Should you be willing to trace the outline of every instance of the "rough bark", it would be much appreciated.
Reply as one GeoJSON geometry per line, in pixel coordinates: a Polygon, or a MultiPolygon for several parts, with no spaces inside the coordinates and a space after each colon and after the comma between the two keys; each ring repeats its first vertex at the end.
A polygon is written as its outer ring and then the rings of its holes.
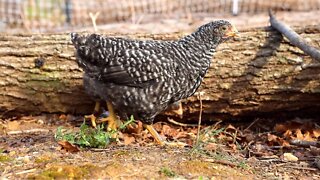
{"type": "MultiPolygon", "coordinates": [[[[301,109],[320,109],[320,64],[313,60],[299,49],[293,46],[277,32],[269,28],[262,28],[249,30],[241,33],[241,38],[232,40],[219,46],[218,50],[203,83],[198,92],[203,92],[202,98],[203,104],[203,113],[205,120],[217,117],[233,117],[266,113],[272,114],[283,111],[289,112],[301,109]]],[[[93,108],[93,103],[83,90],[82,83],[82,72],[75,63],[74,51],[68,34],[36,35],[14,35],[0,34],[0,110],[2,114],[21,113],[34,114],[43,113],[71,113],[86,114],[91,112],[93,108]],[[42,59],[45,63],[40,67],[42,59]]],[[[311,26],[303,28],[294,28],[298,33],[316,47],[320,47],[320,26],[311,26]]],[[[185,116],[196,117],[199,113],[199,100],[196,95],[183,101],[185,116]]],[[[184,33],[149,35],[141,34],[129,35],[125,37],[148,39],[172,40],[181,37],[184,33]]]]}

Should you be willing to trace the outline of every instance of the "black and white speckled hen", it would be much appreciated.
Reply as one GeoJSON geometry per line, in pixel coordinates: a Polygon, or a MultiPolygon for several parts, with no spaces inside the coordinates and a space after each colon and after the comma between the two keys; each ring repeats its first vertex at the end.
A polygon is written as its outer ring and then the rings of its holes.
{"type": "MultiPolygon", "coordinates": [[[[151,126],[156,115],[166,109],[169,105],[182,99],[193,95],[201,83],[210,65],[215,49],[218,45],[231,37],[237,35],[237,30],[229,22],[223,20],[219,20],[204,25],[198,28],[195,32],[176,41],[145,41],[103,36],[95,34],[84,36],[72,33],[71,38],[76,50],[76,56],[78,64],[84,71],[84,85],[88,94],[96,98],[96,100],[106,100],[110,116],[109,126],[116,129],[117,119],[113,107],[121,118],[126,118],[131,115],[143,122],[149,131],[160,144],[165,143],[151,126]]],[[[95,110],[99,109],[99,104],[96,104],[95,110]]]]}

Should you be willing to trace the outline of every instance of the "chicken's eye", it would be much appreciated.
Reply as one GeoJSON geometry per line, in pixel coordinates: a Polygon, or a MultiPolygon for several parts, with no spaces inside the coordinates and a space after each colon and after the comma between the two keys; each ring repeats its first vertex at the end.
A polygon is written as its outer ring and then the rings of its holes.
{"type": "Polygon", "coordinates": [[[223,31],[226,31],[227,29],[226,25],[225,27],[224,25],[222,28],[223,31]]]}

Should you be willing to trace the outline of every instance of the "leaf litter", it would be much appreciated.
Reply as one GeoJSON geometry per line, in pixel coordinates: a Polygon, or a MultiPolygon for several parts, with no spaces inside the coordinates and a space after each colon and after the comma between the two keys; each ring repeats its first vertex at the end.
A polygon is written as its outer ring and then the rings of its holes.
{"type": "Polygon", "coordinates": [[[126,124],[126,128],[118,132],[107,132],[102,124],[95,129],[84,123],[82,117],[62,114],[58,115],[25,116],[26,117],[1,120],[2,135],[0,139],[0,167],[1,177],[12,178],[34,178],[48,176],[59,177],[63,176],[75,178],[100,177],[110,178],[115,177],[129,177],[134,178],[157,177],[161,178],[170,177],[196,178],[205,177],[224,177],[225,171],[234,177],[274,178],[278,177],[303,178],[308,177],[319,178],[319,163],[320,149],[318,144],[319,140],[319,128],[318,121],[298,118],[282,122],[268,119],[260,119],[247,123],[221,122],[211,125],[202,125],[198,141],[196,143],[197,127],[190,125],[178,126],[166,121],[158,122],[154,124],[155,129],[168,141],[184,142],[189,146],[182,148],[159,147],[148,132],[144,130],[141,122],[137,121],[126,124]],[[200,167],[197,172],[188,169],[193,162],[200,167]],[[137,174],[129,175],[139,163],[140,167],[137,174]],[[105,168],[118,173],[113,174],[108,171],[99,171],[105,168]],[[118,133],[117,139],[112,138],[113,133],[118,133]],[[61,174],[61,169],[72,174],[61,174]],[[77,177],[74,172],[82,171],[77,177]],[[93,170],[88,171],[85,169],[96,169],[100,172],[93,170]]]}

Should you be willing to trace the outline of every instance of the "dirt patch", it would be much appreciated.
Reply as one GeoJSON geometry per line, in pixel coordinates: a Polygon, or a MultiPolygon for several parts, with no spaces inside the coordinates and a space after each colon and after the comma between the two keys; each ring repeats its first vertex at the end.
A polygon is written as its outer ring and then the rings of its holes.
{"type": "Polygon", "coordinates": [[[203,161],[203,158],[188,153],[190,149],[185,148],[171,149],[173,148],[160,147],[156,145],[146,146],[135,146],[137,145],[121,146],[114,145],[104,150],[83,150],[77,153],[68,153],[60,150],[60,148],[53,138],[53,133],[45,134],[33,134],[30,136],[21,136],[1,137],[3,146],[5,140],[11,148],[7,148],[5,155],[6,159],[2,158],[1,166],[2,176],[10,179],[21,178],[43,179],[50,178],[72,178],[76,179],[89,178],[132,178],[136,179],[145,178],[165,178],[168,176],[190,178],[197,178],[201,176],[206,177],[211,177],[215,176],[220,177],[231,176],[235,177],[249,175],[251,174],[247,172],[243,172],[243,170],[209,162],[203,161]],[[165,168],[169,170],[174,174],[170,175],[161,171],[165,168]]]}
{"type": "MultiPolygon", "coordinates": [[[[173,178],[192,179],[211,178],[224,179],[228,178],[235,179],[259,179],[290,178],[297,179],[309,177],[315,179],[320,178],[319,170],[314,163],[316,158],[308,155],[308,159],[299,158],[299,161],[292,162],[281,159],[281,155],[288,149],[281,148],[274,150],[267,156],[258,155],[246,156],[245,149],[235,151],[231,151],[223,142],[215,144],[211,143],[206,144],[204,149],[197,147],[185,147],[181,148],[165,147],[161,147],[154,143],[152,138],[148,138],[142,143],[135,141],[126,145],[122,143],[114,143],[103,149],[83,149],[76,153],[70,153],[63,150],[55,140],[54,135],[58,126],[63,125],[64,127],[76,130],[81,123],[81,117],[69,118],[73,121],[62,121],[55,115],[45,115],[34,117],[24,117],[13,120],[2,120],[1,123],[2,134],[0,138],[0,177],[11,179],[23,179],[27,178],[34,179],[95,179],[99,178],[106,179],[112,178],[117,179],[121,178],[132,179],[162,179],[173,178]]],[[[156,126],[159,131],[167,136],[175,129],[180,129],[172,124],[162,123],[157,123],[156,126]],[[171,131],[167,130],[172,127],[171,131]]],[[[309,152],[309,148],[302,148],[294,149],[296,152],[301,151],[309,152]]],[[[184,138],[183,142],[188,139],[194,141],[194,136],[192,135],[184,138]]],[[[242,124],[247,128],[250,124],[242,124]]],[[[269,126],[264,122],[265,127],[269,126]]],[[[189,130],[189,134],[194,131],[189,130]]],[[[140,135],[147,132],[143,131],[140,135]]],[[[190,129],[197,127],[188,127],[190,129]]],[[[274,148],[272,144],[270,147],[274,148]]]]}

